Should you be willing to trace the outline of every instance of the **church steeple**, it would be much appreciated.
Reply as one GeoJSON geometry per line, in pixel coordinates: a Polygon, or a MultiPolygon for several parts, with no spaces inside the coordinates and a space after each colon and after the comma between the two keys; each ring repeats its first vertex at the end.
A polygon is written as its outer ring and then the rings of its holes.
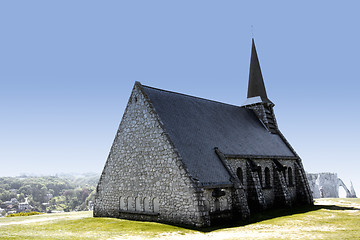
{"type": "Polygon", "coordinates": [[[258,117],[264,124],[268,130],[272,133],[277,133],[278,129],[275,116],[273,110],[274,104],[268,99],[263,79],[259,62],[255,45],[253,38],[252,41],[252,48],[250,64],[249,78],[248,93],[246,102],[242,106],[249,109],[252,109],[258,117]]]}
{"type": "Polygon", "coordinates": [[[247,97],[248,99],[256,97],[260,97],[261,101],[261,102],[268,103],[272,105],[275,105],[268,99],[267,95],[262,75],[260,66],[254,41],[254,39],[252,39],[252,48],[250,64],[249,78],[248,91],[247,97]]]}

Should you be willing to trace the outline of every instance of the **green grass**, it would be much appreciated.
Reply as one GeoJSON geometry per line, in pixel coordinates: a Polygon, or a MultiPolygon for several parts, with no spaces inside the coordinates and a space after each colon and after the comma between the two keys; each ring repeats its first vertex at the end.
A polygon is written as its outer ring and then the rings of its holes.
{"type": "Polygon", "coordinates": [[[199,231],[163,224],[147,222],[140,222],[109,218],[92,218],[92,212],[77,212],[20,217],[0,218],[0,239],[194,239],[198,240],[223,239],[360,239],[360,199],[322,199],[317,201],[313,208],[298,208],[291,210],[273,210],[258,214],[247,224],[239,223],[228,227],[207,229],[199,231]]]}

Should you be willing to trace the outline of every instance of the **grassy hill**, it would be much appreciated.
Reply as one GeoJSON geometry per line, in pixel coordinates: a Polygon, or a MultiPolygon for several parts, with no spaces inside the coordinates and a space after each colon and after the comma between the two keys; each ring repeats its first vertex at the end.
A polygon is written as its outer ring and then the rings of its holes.
{"type": "Polygon", "coordinates": [[[92,212],[75,212],[55,214],[47,214],[25,217],[14,217],[0,218],[0,239],[114,239],[194,239],[198,240],[237,239],[360,239],[360,199],[318,199],[313,208],[298,208],[291,211],[287,210],[270,211],[256,215],[252,223],[242,224],[236,224],[232,226],[224,226],[221,228],[206,229],[202,231],[188,229],[164,224],[144,222],[129,221],[125,220],[108,218],[92,218],[92,212]]]}

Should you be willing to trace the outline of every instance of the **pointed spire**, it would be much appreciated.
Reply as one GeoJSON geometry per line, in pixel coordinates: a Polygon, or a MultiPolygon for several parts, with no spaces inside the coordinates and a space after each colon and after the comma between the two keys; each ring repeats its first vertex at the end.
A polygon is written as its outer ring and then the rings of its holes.
{"type": "Polygon", "coordinates": [[[248,93],[247,97],[248,99],[254,97],[260,97],[263,103],[264,102],[269,103],[273,105],[273,103],[268,99],[263,79],[259,62],[255,45],[254,40],[254,38],[252,38],[252,49],[250,67],[249,76],[248,93]]]}

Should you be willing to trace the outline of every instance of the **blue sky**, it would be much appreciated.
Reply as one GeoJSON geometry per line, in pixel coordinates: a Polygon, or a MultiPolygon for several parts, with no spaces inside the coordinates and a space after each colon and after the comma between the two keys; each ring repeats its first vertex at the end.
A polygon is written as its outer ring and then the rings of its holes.
{"type": "Polygon", "coordinates": [[[299,1],[295,3],[286,1],[59,1],[0,1],[0,109],[1,113],[0,130],[0,176],[17,175],[21,173],[52,174],[59,172],[101,172],[105,162],[135,80],[147,85],[237,105],[242,104],[246,98],[252,36],[254,36],[268,96],[276,104],[275,111],[280,128],[301,157],[307,172],[337,172],[348,186],[351,179],[360,195],[359,122],[360,117],[358,92],[360,86],[358,73],[360,50],[359,14],[360,4],[356,1],[299,1]]]}

